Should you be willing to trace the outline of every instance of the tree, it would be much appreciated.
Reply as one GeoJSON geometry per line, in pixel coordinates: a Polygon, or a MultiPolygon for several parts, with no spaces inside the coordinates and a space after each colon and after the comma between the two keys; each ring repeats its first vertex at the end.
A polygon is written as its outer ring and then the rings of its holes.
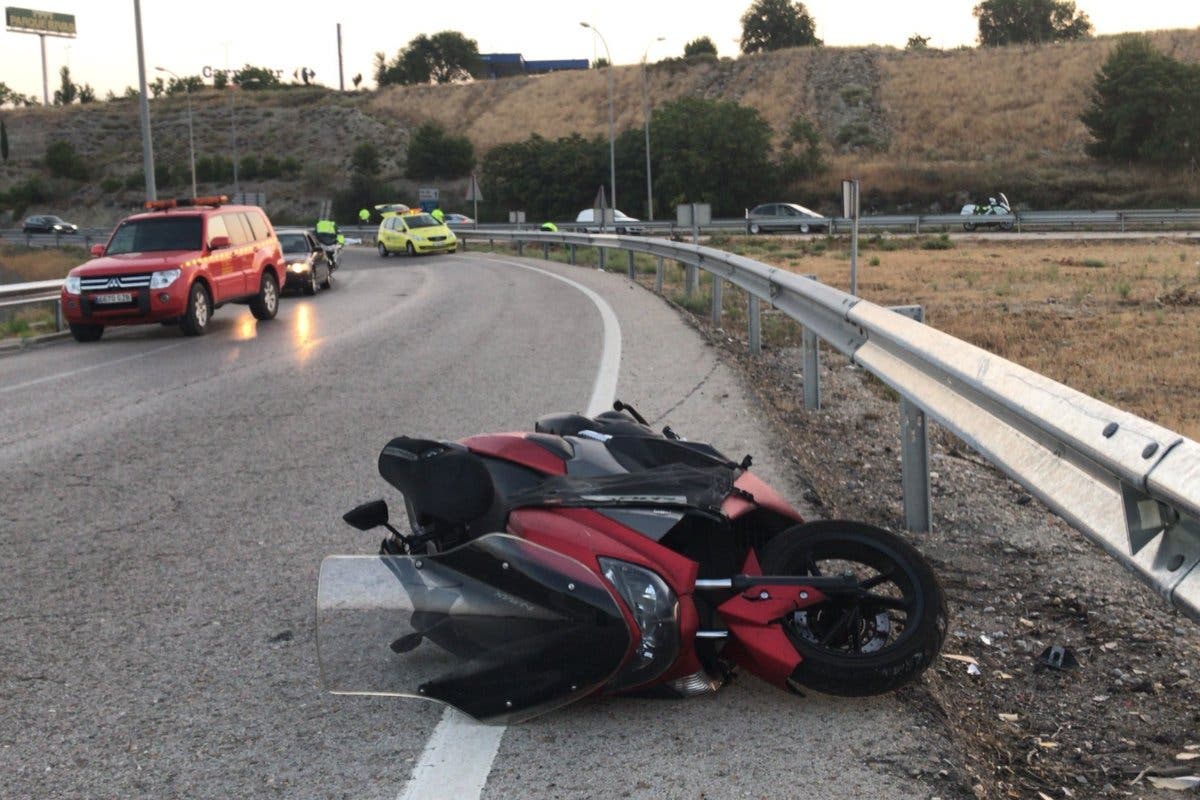
{"type": "Polygon", "coordinates": [[[756,0],[741,18],[743,31],[740,42],[743,54],[802,46],[815,46],[823,43],[815,34],[815,23],[803,3],[790,0],[756,0]]]}
{"type": "Polygon", "coordinates": [[[22,106],[33,106],[37,104],[37,99],[33,96],[25,96],[11,89],[4,83],[0,83],[0,107],[11,105],[15,107],[22,106]]]}
{"type": "Polygon", "coordinates": [[[193,75],[180,78],[170,77],[165,90],[167,95],[171,96],[201,91],[205,85],[202,77],[198,75],[193,75]]]}
{"type": "Polygon", "coordinates": [[[86,162],[76,152],[73,146],[67,141],[59,140],[50,143],[46,148],[45,162],[52,175],[56,177],[72,178],[80,180],[86,180],[89,174],[86,162]]]}
{"type": "Polygon", "coordinates": [[[353,174],[369,177],[377,176],[381,170],[380,154],[377,146],[372,142],[364,142],[356,146],[352,154],[351,168],[353,174]]]}
{"type": "Polygon", "coordinates": [[[389,62],[383,53],[375,53],[375,77],[379,86],[433,83],[441,84],[470,79],[478,70],[480,65],[477,42],[455,31],[443,31],[430,37],[423,34],[416,37],[389,62]]]}
{"type": "Polygon", "coordinates": [[[913,34],[907,40],[905,49],[910,51],[919,50],[926,50],[930,39],[930,37],[913,34]]]}
{"type": "Polygon", "coordinates": [[[468,138],[450,135],[437,123],[425,122],[415,130],[409,143],[405,170],[408,177],[422,179],[461,177],[470,173],[475,162],[473,146],[468,138]]]}
{"type": "Polygon", "coordinates": [[[64,65],[60,70],[61,89],[55,89],[54,98],[54,105],[68,105],[76,100],[78,92],[78,86],[72,82],[70,75],[69,67],[64,65]]]}
{"type": "Polygon", "coordinates": [[[1085,38],[1091,34],[1092,26],[1086,14],[1076,10],[1075,3],[1068,0],[983,0],[972,11],[978,19],[980,45],[993,46],[1022,43],[1037,43],[1085,38]]]}
{"type": "Polygon", "coordinates": [[[262,67],[257,67],[247,64],[242,68],[236,71],[232,77],[232,83],[246,90],[254,90],[276,88],[282,85],[277,71],[262,67]]]}
{"type": "Polygon", "coordinates": [[[1157,51],[1149,40],[1141,35],[1122,38],[1105,60],[1096,76],[1088,107],[1080,117],[1094,138],[1086,149],[1093,157],[1116,161],[1143,161],[1186,164],[1200,157],[1200,65],[1181,62],[1157,51]]]}
{"type": "Polygon", "coordinates": [[[651,122],[651,134],[654,141],[671,143],[670,147],[662,150],[653,169],[658,195],[666,201],[667,208],[682,202],[709,202],[715,216],[740,215],[745,208],[755,204],[775,188],[776,170],[770,158],[772,130],[757,110],[731,102],[686,97],[655,109],[651,122]]]}
{"type": "Polygon", "coordinates": [[[686,43],[684,50],[684,59],[711,57],[715,58],[718,54],[716,46],[709,36],[703,36],[686,43]]]}
{"type": "Polygon", "coordinates": [[[807,118],[800,116],[792,121],[780,152],[779,165],[781,179],[786,183],[814,176],[823,172],[827,168],[821,150],[821,137],[817,129],[807,118]]]}

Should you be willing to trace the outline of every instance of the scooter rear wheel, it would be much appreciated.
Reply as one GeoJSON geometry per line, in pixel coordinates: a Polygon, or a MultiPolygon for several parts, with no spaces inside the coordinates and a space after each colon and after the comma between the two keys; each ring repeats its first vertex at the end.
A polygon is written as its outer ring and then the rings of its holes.
{"type": "Polygon", "coordinates": [[[930,565],[918,551],[898,536],[880,528],[853,521],[816,521],[781,531],[763,548],[759,558],[765,575],[836,575],[850,573],[858,580],[856,589],[843,593],[826,592],[826,602],[790,614],[784,621],[784,631],[802,659],[788,681],[825,693],[844,696],[863,696],[888,692],[917,678],[935,660],[946,634],[948,616],[944,594],[930,565]]]}

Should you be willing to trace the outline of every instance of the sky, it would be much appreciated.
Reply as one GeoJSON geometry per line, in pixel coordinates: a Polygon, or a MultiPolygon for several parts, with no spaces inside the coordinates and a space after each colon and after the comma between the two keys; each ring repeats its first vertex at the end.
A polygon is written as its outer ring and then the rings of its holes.
{"type": "MultiPolygon", "coordinates": [[[[751,0],[610,0],[604,2],[565,0],[529,0],[371,3],[265,2],[253,0],[140,0],[147,78],[153,81],[158,65],[182,75],[200,75],[205,68],[239,67],[247,63],[284,71],[286,81],[300,67],[316,71],[315,83],[338,87],[337,24],[341,23],[344,84],[361,72],[366,87],[373,87],[374,53],[384,52],[389,60],[415,36],[452,29],[476,41],[480,52],[518,52],[528,59],[592,58],[606,55],[599,38],[579,24],[588,21],[604,38],[616,65],[681,55],[686,42],[708,35],[722,56],[737,57],[741,18],[751,0]]],[[[50,96],[60,84],[59,69],[69,65],[73,82],[92,86],[100,98],[138,84],[134,0],[22,0],[19,7],[75,15],[77,38],[45,37],[50,96]]],[[[930,47],[947,48],[975,44],[978,28],[972,10],[978,0],[859,0],[808,0],[804,4],[815,20],[817,35],[829,46],[886,45],[902,47],[913,33],[928,37],[930,47]]],[[[1200,26],[1200,4],[1193,0],[1076,0],[1076,6],[1090,17],[1097,34],[1200,26]]],[[[0,30],[0,82],[23,94],[42,98],[41,50],[38,35],[0,30]]]]}

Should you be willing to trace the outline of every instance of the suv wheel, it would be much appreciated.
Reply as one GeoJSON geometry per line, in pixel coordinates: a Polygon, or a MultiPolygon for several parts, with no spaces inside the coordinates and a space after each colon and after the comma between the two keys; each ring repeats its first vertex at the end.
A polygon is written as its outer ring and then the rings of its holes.
{"type": "Polygon", "coordinates": [[[195,282],[189,292],[187,307],[180,326],[185,335],[194,336],[203,335],[206,331],[208,323],[211,317],[211,304],[206,288],[199,282],[195,282]]]}
{"type": "Polygon", "coordinates": [[[256,319],[265,321],[273,319],[277,315],[279,301],[278,284],[273,272],[269,268],[263,273],[258,294],[250,302],[250,309],[256,319]]]}
{"type": "Polygon", "coordinates": [[[100,339],[105,326],[99,325],[76,323],[69,323],[70,331],[74,339],[79,342],[93,342],[100,339]]]}

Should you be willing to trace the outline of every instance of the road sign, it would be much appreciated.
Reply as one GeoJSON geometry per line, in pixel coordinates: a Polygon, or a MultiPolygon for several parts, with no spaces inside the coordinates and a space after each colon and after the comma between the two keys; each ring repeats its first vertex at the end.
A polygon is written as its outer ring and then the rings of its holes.
{"type": "Polygon", "coordinates": [[[76,33],[75,15],[64,14],[12,7],[6,7],[5,14],[7,28],[16,32],[23,32],[70,37],[75,37],[76,33]]]}
{"type": "Polygon", "coordinates": [[[485,200],[480,189],[476,176],[472,173],[469,187],[466,195],[464,199],[468,201],[481,202],[485,200]]]}

